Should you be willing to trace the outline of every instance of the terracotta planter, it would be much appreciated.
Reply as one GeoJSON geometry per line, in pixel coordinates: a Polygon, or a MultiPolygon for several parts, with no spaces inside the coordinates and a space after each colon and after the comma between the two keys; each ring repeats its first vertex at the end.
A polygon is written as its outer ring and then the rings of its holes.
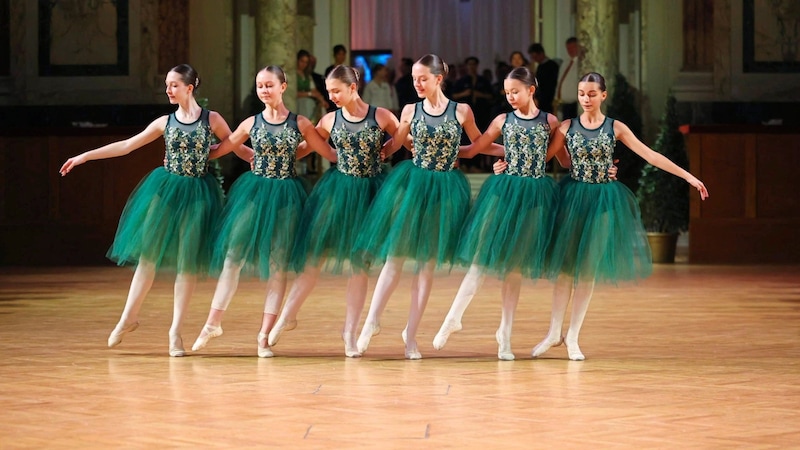
{"type": "Polygon", "coordinates": [[[674,263],[675,259],[677,241],[678,237],[678,233],[660,233],[648,232],[647,235],[651,250],[653,263],[674,263]]]}

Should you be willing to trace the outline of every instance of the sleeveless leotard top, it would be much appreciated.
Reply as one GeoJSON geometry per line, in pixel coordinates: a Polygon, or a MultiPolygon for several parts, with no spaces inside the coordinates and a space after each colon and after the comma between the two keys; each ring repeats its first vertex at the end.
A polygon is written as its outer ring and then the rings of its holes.
{"type": "Polygon", "coordinates": [[[423,102],[418,102],[415,107],[415,113],[410,125],[410,132],[413,138],[415,153],[412,161],[416,166],[427,170],[443,172],[453,170],[457,161],[462,128],[456,117],[457,102],[449,101],[445,110],[441,115],[433,116],[424,111],[423,102]]]}
{"type": "Polygon", "coordinates": [[[606,117],[601,125],[597,128],[590,130],[583,127],[579,118],[572,119],[566,138],[566,146],[571,158],[570,177],[576,180],[587,183],[608,183],[612,181],[609,177],[608,170],[612,164],[616,140],[613,129],[614,120],[606,117]]]}
{"type": "Polygon", "coordinates": [[[173,174],[190,177],[203,177],[207,172],[208,154],[212,133],[209,121],[209,111],[203,108],[199,118],[192,123],[186,124],[177,120],[174,112],[168,116],[168,121],[165,128],[164,135],[166,150],[165,170],[173,174]]]}
{"type": "Polygon", "coordinates": [[[505,122],[503,126],[503,142],[505,150],[505,158],[508,165],[505,173],[516,176],[538,178],[545,176],[545,161],[551,128],[547,119],[548,114],[540,110],[536,117],[529,119],[524,119],[517,116],[512,112],[507,113],[505,122]]]}
{"type": "Polygon", "coordinates": [[[376,107],[370,105],[367,114],[360,122],[351,122],[344,117],[341,109],[336,110],[334,123],[330,135],[331,140],[336,148],[338,160],[336,166],[337,170],[347,175],[358,177],[370,177],[378,175],[381,171],[381,162],[380,153],[383,142],[383,131],[375,119],[376,107]]]}
{"type": "Polygon", "coordinates": [[[295,178],[296,174],[295,166],[297,147],[303,139],[297,124],[297,115],[290,112],[287,118],[282,123],[276,124],[270,123],[265,120],[262,113],[256,114],[254,124],[249,133],[254,151],[254,156],[252,172],[256,175],[268,178],[281,179],[295,178]]]}

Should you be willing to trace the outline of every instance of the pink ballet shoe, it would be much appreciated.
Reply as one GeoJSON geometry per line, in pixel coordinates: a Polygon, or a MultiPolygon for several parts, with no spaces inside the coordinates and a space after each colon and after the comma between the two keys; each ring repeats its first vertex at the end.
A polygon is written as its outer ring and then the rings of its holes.
{"type": "Polygon", "coordinates": [[[109,336],[108,341],[108,347],[112,348],[120,344],[124,335],[131,332],[135,331],[139,325],[138,321],[129,325],[119,324],[116,326],[109,336]]]}
{"type": "Polygon", "coordinates": [[[381,331],[381,328],[379,324],[365,324],[359,337],[357,343],[357,351],[362,354],[366,352],[370,343],[371,337],[378,335],[381,331]]]}
{"type": "Polygon", "coordinates": [[[450,334],[460,331],[462,328],[462,324],[459,322],[455,322],[451,320],[446,320],[442,325],[440,329],[436,335],[433,341],[433,346],[436,350],[440,350],[444,347],[447,342],[449,338],[450,334]]]}
{"type": "Polygon", "coordinates": [[[192,347],[192,351],[195,352],[200,350],[206,347],[211,339],[221,336],[223,333],[221,326],[214,326],[206,324],[203,328],[200,334],[196,340],[192,347]]]}
{"type": "Polygon", "coordinates": [[[556,347],[560,345],[564,342],[564,338],[562,335],[557,341],[553,341],[548,338],[546,338],[534,347],[531,354],[533,358],[537,358],[546,352],[552,347],[556,347]]]}
{"type": "Polygon", "coordinates": [[[269,346],[263,347],[261,344],[262,341],[266,341],[268,337],[268,333],[259,333],[257,337],[257,351],[258,357],[263,358],[270,358],[274,356],[274,355],[269,346]]]}
{"type": "Polygon", "coordinates": [[[269,334],[268,344],[270,347],[276,345],[280,338],[281,334],[285,331],[291,331],[297,327],[297,320],[286,321],[279,318],[272,329],[269,334]]]}
{"type": "Polygon", "coordinates": [[[498,344],[498,359],[506,361],[513,361],[515,358],[515,356],[511,350],[510,338],[508,340],[500,328],[496,332],[496,340],[498,344]]]}

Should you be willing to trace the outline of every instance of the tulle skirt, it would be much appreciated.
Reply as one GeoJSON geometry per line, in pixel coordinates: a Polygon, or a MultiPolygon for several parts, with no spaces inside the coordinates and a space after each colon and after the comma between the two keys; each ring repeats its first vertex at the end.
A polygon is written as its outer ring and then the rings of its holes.
{"type": "Polygon", "coordinates": [[[396,166],[376,198],[363,225],[356,245],[358,266],[367,268],[383,263],[389,257],[407,258],[417,261],[417,271],[427,262],[434,262],[437,268],[452,264],[463,224],[470,207],[470,188],[467,179],[459,169],[440,173],[416,167],[411,160],[406,160],[396,166]]]}
{"type": "Polygon", "coordinates": [[[385,172],[373,177],[357,177],[344,174],[332,166],[320,179],[309,196],[304,209],[291,257],[291,268],[297,272],[302,272],[306,265],[316,266],[323,263],[322,269],[335,274],[340,274],[349,262],[352,266],[355,243],[361,226],[364,222],[370,206],[386,177],[385,172]]]}
{"type": "Polygon", "coordinates": [[[173,174],[160,167],[154,170],[143,179],[131,194],[123,211],[113,243],[106,256],[120,265],[135,265],[142,259],[154,264],[157,270],[204,275],[208,272],[211,260],[215,224],[222,209],[223,197],[222,190],[213,176],[208,174],[202,177],[187,177],[173,174]]]}
{"type": "Polygon", "coordinates": [[[637,201],[633,193],[620,182],[595,184],[580,182],[567,177],[561,184],[561,198],[555,225],[555,235],[549,253],[548,270],[550,278],[554,279],[563,274],[573,277],[575,282],[594,281],[607,284],[615,284],[621,281],[632,281],[649,276],[652,271],[652,260],[649,246],[643,226],[637,201]]]}
{"type": "Polygon", "coordinates": [[[558,186],[551,177],[534,178],[505,175],[495,175],[488,178],[482,187],[474,206],[467,217],[456,255],[457,264],[468,266],[474,264],[483,268],[485,272],[503,277],[510,272],[519,272],[527,278],[535,279],[544,276],[546,254],[551,238],[558,200],[558,186]]]}
{"type": "Polygon", "coordinates": [[[298,178],[282,179],[267,178],[247,172],[239,177],[231,187],[223,211],[215,244],[212,270],[216,275],[221,271],[226,258],[243,265],[242,274],[246,276],[257,276],[262,279],[268,279],[273,272],[287,271],[291,253],[307,194],[303,184],[298,178]]]}

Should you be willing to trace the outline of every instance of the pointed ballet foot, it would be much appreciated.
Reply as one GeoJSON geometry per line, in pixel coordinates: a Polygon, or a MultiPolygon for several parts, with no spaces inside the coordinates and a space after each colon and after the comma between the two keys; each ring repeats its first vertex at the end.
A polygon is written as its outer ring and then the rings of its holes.
{"type": "Polygon", "coordinates": [[[124,335],[131,332],[135,331],[139,325],[138,321],[128,325],[118,324],[111,333],[108,339],[108,347],[112,348],[120,344],[124,335]]]}
{"type": "Polygon", "coordinates": [[[401,333],[401,337],[405,345],[407,342],[407,329],[408,325],[406,325],[406,326],[401,333]]]}
{"type": "Polygon", "coordinates": [[[496,332],[496,340],[498,344],[498,359],[506,361],[513,361],[515,358],[515,356],[511,350],[510,337],[504,334],[500,328],[496,332]]]}
{"type": "Polygon", "coordinates": [[[192,351],[195,352],[205,348],[211,339],[221,336],[223,333],[221,326],[214,326],[206,324],[203,328],[200,334],[194,343],[192,347],[192,351]]]}
{"type": "Polygon", "coordinates": [[[345,353],[346,357],[353,358],[359,358],[363,355],[358,350],[356,341],[355,337],[353,333],[343,333],[342,338],[344,342],[345,348],[345,353]]]}
{"type": "Polygon", "coordinates": [[[381,331],[381,328],[379,324],[365,324],[359,337],[357,343],[357,351],[362,354],[366,352],[370,343],[371,337],[378,335],[381,331]]]}
{"type": "Polygon", "coordinates": [[[181,357],[185,356],[185,351],[183,345],[182,336],[175,334],[169,334],[169,355],[172,357],[181,357]]]}
{"type": "Polygon", "coordinates": [[[274,356],[273,352],[269,346],[262,346],[262,342],[266,343],[268,338],[268,334],[264,333],[259,333],[257,339],[257,351],[258,357],[263,358],[270,358],[274,356]]]}
{"type": "Polygon", "coordinates": [[[571,343],[564,341],[564,343],[567,349],[568,354],[568,358],[573,361],[581,361],[585,360],[585,356],[581,351],[577,343],[578,342],[571,343]]]}
{"type": "Polygon", "coordinates": [[[548,337],[546,338],[534,347],[531,354],[533,358],[537,358],[546,352],[552,347],[558,346],[562,344],[564,340],[563,336],[556,340],[552,340],[548,337]]]}
{"type": "Polygon", "coordinates": [[[442,325],[439,331],[436,335],[433,341],[433,346],[436,350],[440,350],[444,347],[446,343],[449,338],[450,334],[460,331],[462,327],[461,323],[448,320],[446,320],[442,325]]]}
{"type": "Polygon", "coordinates": [[[276,345],[280,338],[281,334],[285,331],[291,331],[297,327],[297,320],[286,321],[279,318],[272,329],[269,334],[268,344],[270,347],[276,345]]]}

